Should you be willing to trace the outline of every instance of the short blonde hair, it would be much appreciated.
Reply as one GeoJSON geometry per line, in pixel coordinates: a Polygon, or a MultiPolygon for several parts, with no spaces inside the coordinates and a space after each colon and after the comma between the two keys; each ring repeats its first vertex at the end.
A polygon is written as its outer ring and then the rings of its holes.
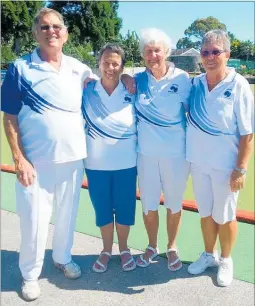
{"type": "Polygon", "coordinates": [[[57,11],[53,9],[47,8],[43,8],[39,10],[34,18],[32,28],[32,30],[35,34],[36,32],[37,26],[39,23],[40,18],[44,16],[49,14],[53,14],[57,16],[59,19],[61,24],[65,26],[63,16],[57,11]]]}
{"type": "Polygon", "coordinates": [[[166,57],[168,57],[170,55],[171,51],[171,40],[165,32],[156,28],[148,28],[141,30],[141,31],[139,43],[139,47],[141,56],[143,57],[144,49],[146,45],[150,45],[157,44],[159,43],[163,45],[166,53],[166,57]]]}

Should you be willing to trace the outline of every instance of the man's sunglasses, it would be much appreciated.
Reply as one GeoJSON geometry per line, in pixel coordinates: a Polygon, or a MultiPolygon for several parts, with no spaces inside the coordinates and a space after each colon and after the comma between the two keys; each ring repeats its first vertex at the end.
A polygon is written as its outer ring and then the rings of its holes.
{"type": "Polygon", "coordinates": [[[206,51],[200,51],[201,56],[204,57],[208,57],[210,55],[218,56],[226,51],[224,50],[214,50],[210,51],[204,50],[206,51]]]}
{"type": "Polygon", "coordinates": [[[51,25],[41,25],[40,27],[41,31],[47,31],[51,29],[53,29],[53,30],[58,32],[65,28],[65,26],[60,24],[55,24],[51,25]]]}

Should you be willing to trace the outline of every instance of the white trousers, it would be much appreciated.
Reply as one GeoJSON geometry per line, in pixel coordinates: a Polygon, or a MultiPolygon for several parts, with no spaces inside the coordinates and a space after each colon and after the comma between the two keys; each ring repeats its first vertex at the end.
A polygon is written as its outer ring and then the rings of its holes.
{"type": "Polygon", "coordinates": [[[16,181],[16,198],[17,212],[20,218],[21,239],[21,243],[19,261],[19,265],[22,275],[25,280],[36,280],[40,275],[43,263],[48,233],[48,228],[52,213],[53,203],[55,203],[55,223],[52,250],[53,248],[53,260],[61,264],[65,264],[71,261],[71,250],[72,246],[79,201],[80,189],[83,177],[83,160],[76,161],[57,164],[53,164],[35,165],[36,177],[33,185],[25,187],[16,181]]]}

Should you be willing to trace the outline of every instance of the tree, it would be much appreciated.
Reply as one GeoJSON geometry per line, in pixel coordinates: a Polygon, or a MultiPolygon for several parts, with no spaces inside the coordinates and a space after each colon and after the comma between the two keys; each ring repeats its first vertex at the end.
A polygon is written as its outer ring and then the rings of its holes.
{"type": "Polygon", "coordinates": [[[183,43],[187,43],[193,47],[198,48],[200,48],[202,39],[205,33],[209,31],[209,30],[218,29],[226,31],[227,30],[225,24],[222,23],[217,19],[211,16],[210,17],[198,19],[193,22],[185,31],[184,33],[185,37],[181,39],[180,38],[176,45],[181,46],[186,44],[183,43]],[[189,43],[192,42],[192,44],[189,43]]]}
{"type": "Polygon", "coordinates": [[[231,52],[231,56],[232,58],[236,58],[236,59],[240,58],[240,51],[241,41],[237,39],[235,39],[231,41],[231,48],[230,46],[231,52]]]}
{"type": "Polygon", "coordinates": [[[137,33],[134,31],[130,32],[129,30],[125,37],[121,35],[120,35],[118,40],[117,42],[121,45],[125,52],[126,64],[126,66],[139,66],[142,60],[139,49],[139,39],[137,33]]]}
{"type": "Polygon", "coordinates": [[[189,48],[196,48],[197,44],[197,43],[190,40],[190,38],[186,37],[179,39],[176,45],[177,50],[178,49],[189,48]]]}
{"type": "Polygon", "coordinates": [[[82,0],[84,1],[52,1],[46,4],[47,6],[60,12],[64,17],[67,23],[69,30],[72,34],[74,39],[73,40],[80,44],[91,42],[95,54],[106,42],[115,40],[119,33],[123,21],[117,16],[118,5],[118,1],[109,1],[103,2],[82,0]]]}
{"type": "Polygon", "coordinates": [[[249,59],[253,58],[254,54],[254,44],[249,40],[245,41],[242,41],[240,44],[240,58],[248,61],[249,59]]]}
{"type": "Polygon", "coordinates": [[[229,32],[227,32],[230,39],[230,41],[231,43],[236,40],[237,40],[237,39],[234,34],[228,31],[229,32]]]}
{"type": "Polygon", "coordinates": [[[96,66],[96,59],[94,55],[93,57],[93,51],[92,47],[90,43],[86,43],[78,45],[73,41],[72,35],[69,35],[69,38],[66,44],[64,45],[63,50],[64,54],[71,56],[77,59],[86,64],[91,68],[97,67],[96,66]]]}
{"type": "Polygon", "coordinates": [[[36,13],[40,8],[44,6],[44,1],[1,1],[1,16],[2,34],[1,41],[3,45],[12,43],[12,48],[18,56],[22,51],[22,47],[29,48],[32,38],[32,28],[33,18],[36,13]]]}

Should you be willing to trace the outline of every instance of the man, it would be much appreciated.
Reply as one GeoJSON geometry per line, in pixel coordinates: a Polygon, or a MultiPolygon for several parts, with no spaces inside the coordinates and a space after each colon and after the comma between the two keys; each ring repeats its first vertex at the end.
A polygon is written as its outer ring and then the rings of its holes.
{"type": "MultiPolygon", "coordinates": [[[[67,278],[75,279],[81,276],[80,267],[72,261],[71,251],[79,200],[80,188],[83,177],[83,159],[87,156],[84,130],[81,112],[82,91],[85,78],[97,78],[92,72],[90,68],[73,58],[66,56],[62,53],[62,48],[68,37],[68,33],[62,17],[56,10],[44,8],[39,11],[34,20],[33,29],[34,36],[39,45],[36,50],[11,64],[2,86],[2,109],[4,113],[4,125],[7,138],[12,151],[17,176],[16,191],[17,212],[20,216],[21,238],[19,265],[23,277],[22,294],[26,300],[34,300],[40,296],[40,288],[38,282],[43,263],[49,223],[52,211],[53,201],[56,205],[55,216],[55,228],[53,240],[53,261],[55,266],[62,271],[67,278]]],[[[134,85],[130,83],[129,88],[134,85]]]]}

